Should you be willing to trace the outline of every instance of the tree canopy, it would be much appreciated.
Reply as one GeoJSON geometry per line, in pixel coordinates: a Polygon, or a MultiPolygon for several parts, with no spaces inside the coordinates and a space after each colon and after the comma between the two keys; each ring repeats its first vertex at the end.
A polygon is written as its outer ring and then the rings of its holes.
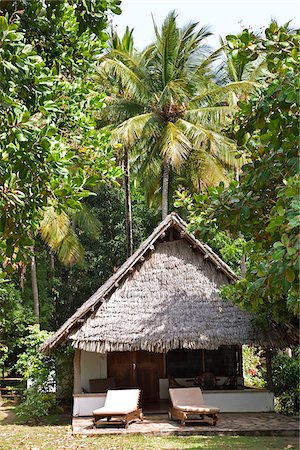
{"type": "MultiPolygon", "coordinates": [[[[274,321],[289,327],[298,315],[299,267],[298,263],[299,187],[298,155],[299,61],[299,34],[287,25],[280,26],[273,21],[262,37],[246,29],[237,35],[226,36],[219,50],[212,52],[206,45],[209,29],[194,22],[179,28],[175,11],[169,14],[161,27],[154,25],[155,41],[140,52],[134,48],[133,30],[127,29],[122,38],[113,32],[110,39],[107,29],[111,14],[120,14],[119,0],[102,1],[98,0],[0,0],[0,262],[0,370],[26,370],[45,332],[31,326],[38,319],[43,330],[57,329],[126,259],[126,238],[133,235],[135,248],[148,236],[158,222],[161,207],[164,215],[173,207],[173,194],[177,191],[176,205],[190,222],[190,228],[220,254],[222,258],[238,272],[241,258],[246,257],[247,272],[235,284],[223,289],[222,295],[257,314],[260,323],[274,321]],[[33,314],[33,299],[37,306],[36,319],[33,314]]],[[[128,240],[128,255],[133,251],[133,243],[128,240]]],[[[37,370],[44,361],[37,359],[37,370]]]]}
{"type": "Polygon", "coordinates": [[[266,84],[256,90],[248,101],[239,101],[240,110],[230,129],[231,137],[237,141],[240,151],[247,155],[247,164],[243,165],[239,181],[233,183],[227,188],[221,187],[210,194],[210,199],[206,199],[206,211],[199,212],[204,204],[195,197],[195,205],[189,207],[199,220],[203,235],[208,232],[212,223],[221,229],[229,230],[232,236],[238,236],[240,232],[249,243],[249,258],[247,276],[225,290],[226,296],[233,298],[241,305],[257,312],[262,321],[274,320],[284,324],[299,314],[299,266],[298,262],[299,238],[298,234],[299,218],[299,161],[298,157],[299,143],[299,79],[297,75],[299,60],[299,34],[289,30],[288,26],[279,26],[274,22],[265,30],[265,36],[257,39],[251,50],[255,56],[265,53],[268,72],[266,84]]]}
{"type": "Polygon", "coordinates": [[[179,28],[176,22],[176,15],[174,11],[168,15],[160,29],[154,24],[156,41],[142,52],[126,51],[119,49],[106,55],[98,68],[102,83],[109,95],[106,107],[99,113],[101,126],[112,124],[112,140],[131,149],[134,166],[143,179],[145,190],[150,198],[159,193],[162,197],[163,216],[167,213],[168,207],[170,175],[184,177],[191,189],[198,189],[218,182],[228,176],[227,169],[238,163],[235,157],[235,142],[222,132],[236,109],[237,93],[247,92],[253,87],[249,81],[234,82],[221,87],[214,82],[211,64],[217,55],[210,53],[204,41],[211,33],[207,27],[199,28],[196,22],[179,28]]]}
{"type": "MultiPolygon", "coordinates": [[[[0,223],[1,249],[5,264],[10,261],[17,263],[26,259],[26,255],[31,247],[45,207],[53,207],[59,211],[70,208],[75,210],[81,207],[81,199],[91,194],[91,187],[103,180],[116,178],[120,173],[115,167],[113,155],[107,144],[107,137],[96,133],[95,122],[91,113],[92,108],[98,109],[102,107],[103,95],[92,88],[88,80],[83,84],[84,73],[78,73],[70,78],[70,70],[65,69],[66,64],[58,71],[56,62],[64,60],[68,62],[68,54],[60,54],[58,60],[53,53],[46,54],[46,50],[37,44],[38,36],[40,43],[47,39],[47,31],[41,32],[39,20],[44,19],[46,29],[51,29],[51,20],[71,6],[64,2],[40,2],[2,2],[1,7],[6,16],[0,16],[0,40],[1,48],[0,81],[1,110],[0,125],[0,139],[1,219],[0,223]],[[32,28],[35,23],[32,19],[33,9],[39,18],[34,35],[32,28]],[[51,55],[51,64],[44,61],[51,55]],[[12,16],[9,23],[7,17],[9,12],[12,16]]],[[[89,42],[89,35],[85,34],[85,42],[89,42]]],[[[98,38],[98,49],[102,45],[98,38]]],[[[77,34],[82,32],[79,26],[77,34]]]]}

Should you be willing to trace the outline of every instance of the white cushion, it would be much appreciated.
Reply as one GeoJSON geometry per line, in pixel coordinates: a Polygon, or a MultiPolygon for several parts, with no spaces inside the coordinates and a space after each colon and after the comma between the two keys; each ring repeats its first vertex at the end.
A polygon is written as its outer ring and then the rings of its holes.
{"type": "Polygon", "coordinates": [[[219,412],[219,408],[213,406],[205,405],[204,402],[202,393],[200,387],[192,387],[190,388],[170,388],[169,391],[171,400],[174,408],[187,412],[193,412],[201,414],[210,413],[214,414],[219,412]]]}
{"type": "Polygon", "coordinates": [[[107,393],[104,406],[93,411],[93,415],[105,414],[109,415],[118,414],[126,414],[137,409],[138,409],[139,399],[140,392],[139,389],[125,389],[123,390],[108,390],[107,393]]]}

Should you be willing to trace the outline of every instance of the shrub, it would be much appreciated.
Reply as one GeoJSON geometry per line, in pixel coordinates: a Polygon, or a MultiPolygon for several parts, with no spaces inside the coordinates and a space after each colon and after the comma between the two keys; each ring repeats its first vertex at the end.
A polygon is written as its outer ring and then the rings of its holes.
{"type": "Polygon", "coordinates": [[[275,398],[275,411],[282,414],[289,415],[294,415],[298,413],[299,411],[299,402],[300,392],[299,388],[295,389],[292,389],[283,393],[276,397],[275,398]]]}
{"type": "Polygon", "coordinates": [[[299,357],[295,356],[291,357],[283,353],[278,353],[273,355],[272,362],[273,377],[275,400],[275,410],[277,412],[289,415],[296,414],[299,412],[299,402],[300,398],[299,381],[299,357]]]}
{"type": "Polygon", "coordinates": [[[262,348],[251,346],[244,345],[243,348],[243,370],[245,385],[249,387],[257,388],[261,388],[266,386],[266,369],[265,365],[264,352],[262,348]]]}
{"type": "Polygon", "coordinates": [[[17,406],[15,410],[17,416],[21,422],[33,424],[37,424],[52,411],[55,409],[56,402],[55,395],[47,393],[43,393],[39,391],[38,386],[34,385],[28,389],[25,393],[24,399],[21,404],[17,406]]]}

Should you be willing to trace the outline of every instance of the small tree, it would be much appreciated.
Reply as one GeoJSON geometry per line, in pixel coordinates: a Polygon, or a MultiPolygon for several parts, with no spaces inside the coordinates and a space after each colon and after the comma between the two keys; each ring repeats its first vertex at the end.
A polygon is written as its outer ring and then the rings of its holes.
{"type": "Polygon", "coordinates": [[[16,411],[17,416],[24,422],[34,423],[38,422],[49,413],[50,409],[55,405],[55,395],[49,393],[55,391],[55,362],[54,358],[42,354],[38,351],[40,346],[50,334],[44,330],[40,330],[38,325],[32,325],[27,328],[28,334],[21,339],[20,343],[23,347],[23,352],[18,355],[18,359],[15,368],[23,377],[23,379],[27,382],[28,388],[25,390],[23,399],[19,406],[17,406],[16,411]]]}

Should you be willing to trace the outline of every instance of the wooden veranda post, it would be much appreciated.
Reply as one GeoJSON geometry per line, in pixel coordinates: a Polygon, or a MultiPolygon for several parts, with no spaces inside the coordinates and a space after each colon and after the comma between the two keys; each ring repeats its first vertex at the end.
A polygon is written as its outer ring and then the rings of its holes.
{"type": "Polygon", "coordinates": [[[80,365],[81,353],[80,349],[75,348],[74,359],[74,377],[73,390],[73,394],[80,394],[81,392],[81,374],[80,365]]]}
{"type": "Polygon", "coordinates": [[[268,389],[272,392],[274,391],[274,388],[272,376],[272,354],[271,350],[269,346],[265,347],[266,366],[267,385],[268,389]]]}

